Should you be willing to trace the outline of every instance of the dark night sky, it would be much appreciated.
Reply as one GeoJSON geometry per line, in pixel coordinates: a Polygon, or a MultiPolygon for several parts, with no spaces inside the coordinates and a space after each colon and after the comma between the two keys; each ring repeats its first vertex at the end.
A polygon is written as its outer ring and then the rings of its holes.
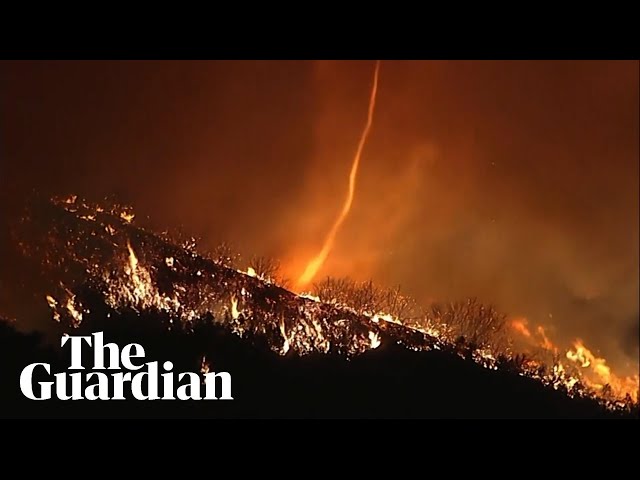
{"type": "MultiPolygon", "coordinates": [[[[399,284],[420,300],[476,295],[511,313],[551,327],[559,339],[581,337],[622,365],[631,357],[637,366],[638,320],[638,194],[639,93],[638,62],[382,62],[374,126],[362,162],[353,210],[322,273],[374,279],[383,284],[399,284]]],[[[343,200],[349,167],[365,119],[373,62],[256,62],[0,62],[0,151],[4,202],[18,202],[31,187],[52,193],[74,193],[95,198],[111,193],[132,204],[151,227],[180,227],[202,239],[205,248],[225,239],[236,243],[245,254],[277,255],[289,275],[298,275],[324,235],[343,200]]]]}

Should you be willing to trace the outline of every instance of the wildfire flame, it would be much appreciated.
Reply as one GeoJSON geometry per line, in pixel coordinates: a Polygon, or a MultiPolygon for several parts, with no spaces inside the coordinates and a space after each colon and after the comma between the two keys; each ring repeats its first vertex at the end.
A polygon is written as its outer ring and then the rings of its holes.
{"type": "Polygon", "coordinates": [[[369,337],[371,344],[371,348],[374,349],[378,348],[381,344],[381,342],[379,336],[376,332],[370,331],[369,333],[369,337]]]}
{"type": "Polygon", "coordinates": [[[639,380],[638,375],[631,377],[619,377],[613,374],[605,359],[597,356],[590,351],[579,338],[574,342],[573,349],[566,351],[566,358],[577,364],[584,369],[588,369],[585,379],[588,385],[597,390],[603,390],[607,384],[611,392],[616,396],[622,396],[629,394],[636,402],[638,398],[639,380]]]}
{"type": "MultiPolygon", "coordinates": [[[[556,378],[551,382],[556,388],[562,385],[570,390],[580,381],[593,390],[601,393],[604,390],[609,390],[616,398],[623,398],[628,395],[634,402],[638,402],[638,395],[640,387],[640,380],[638,375],[630,377],[622,377],[615,375],[607,364],[606,359],[597,356],[587,348],[581,339],[575,339],[572,348],[567,349],[563,357],[571,362],[563,365],[561,358],[554,358],[554,364],[553,373],[556,378]],[[579,377],[569,374],[569,369],[572,365],[578,368],[577,373],[579,377]]],[[[557,355],[560,348],[551,341],[543,326],[538,325],[536,329],[537,337],[532,334],[526,318],[517,318],[510,323],[512,328],[537,347],[557,355]]],[[[537,366],[539,362],[532,362],[532,366],[537,366]]]]}
{"type": "Polygon", "coordinates": [[[203,375],[205,375],[210,372],[210,365],[206,358],[207,357],[203,355],[201,361],[201,365],[200,370],[203,375]]]}
{"type": "Polygon", "coordinates": [[[235,320],[239,319],[240,313],[237,307],[238,307],[238,301],[234,295],[231,300],[231,310],[232,318],[235,320]]]}
{"type": "MultiPolygon", "coordinates": [[[[625,377],[616,375],[606,361],[589,350],[581,340],[576,340],[570,349],[562,349],[555,345],[543,327],[530,324],[525,317],[511,320],[512,331],[541,355],[518,361],[518,353],[525,353],[511,348],[507,350],[488,344],[473,347],[472,351],[461,352],[455,336],[448,327],[446,319],[435,317],[420,325],[411,324],[385,312],[357,312],[348,306],[324,302],[310,294],[299,295],[265,281],[250,268],[245,272],[222,266],[172,242],[136,227],[121,217],[116,208],[110,212],[74,199],[53,204],[63,210],[53,212],[51,217],[59,216],[66,228],[53,228],[31,240],[45,243],[35,245],[35,251],[53,272],[60,288],[54,292],[42,292],[56,322],[69,321],[74,328],[89,317],[90,312],[84,304],[84,286],[101,295],[105,305],[117,312],[131,310],[140,313],[161,313],[172,325],[192,328],[195,322],[212,317],[239,336],[256,335],[267,336],[270,348],[279,355],[336,352],[350,357],[379,347],[389,339],[412,350],[447,350],[464,356],[491,370],[518,363],[518,373],[573,396],[585,396],[596,399],[609,408],[629,409],[638,402],[639,376],[625,377]],[[81,279],[67,275],[71,270],[84,273],[81,279]],[[105,225],[111,225],[111,231],[105,230],[105,225]]],[[[211,367],[204,359],[202,368],[211,367]]]]}
{"type": "Polygon", "coordinates": [[[537,331],[542,340],[541,345],[545,350],[553,351],[557,352],[558,348],[551,342],[542,326],[538,326],[537,331]]]}
{"type": "MultiPolygon", "coordinates": [[[[70,317],[72,326],[78,326],[83,320],[83,313],[85,310],[81,304],[76,299],[76,295],[63,285],[62,283],[61,286],[64,293],[63,294],[66,298],[66,300],[59,302],[49,294],[45,296],[47,302],[53,313],[53,318],[56,322],[60,322],[63,314],[64,314],[64,310],[60,311],[58,307],[62,307],[66,310],[66,314],[70,317]]],[[[87,310],[86,313],[90,313],[87,310]]]]}
{"type": "Polygon", "coordinates": [[[355,156],[352,165],[349,177],[348,192],[341,211],[327,235],[323,245],[319,253],[309,261],[303,273],[299,278],[297,282],[298,289],[304,287],[310,283],[326,260],[333,247],[336,235],[349,213],[353,202],[355,187],[360,159],[372,124],[377,92],[378,80],[380,61],[376,61],[373,83],[370,97],[367,122],[364,130],[361,136],[355,156]]]}
{"type": "Polygon", "coordinates": [[[131,223],[133,220],[135,216],[133,213],[129,212],[122,212],[120,216],[122,220],[123,220],[128,223],[131,223]]]}
{"type": "Polygon", "coordinates": [[[531,338],[531,333],[527,326],[527,321],[526,319],[522,319],[518,318],[520,319],[514,319],[511,324],[515,331],[519,332],[519,333],[528,338],[531,338]]]}
{"type": "Polygon", "coordinates": [[[46,299],[49,306],[53,311],[53,317],[56,322],[60,322],[61,317],[57,310],[57,306],[58,304],[56,300],[51,296],[50,295],[46,295],[46,299]]]}

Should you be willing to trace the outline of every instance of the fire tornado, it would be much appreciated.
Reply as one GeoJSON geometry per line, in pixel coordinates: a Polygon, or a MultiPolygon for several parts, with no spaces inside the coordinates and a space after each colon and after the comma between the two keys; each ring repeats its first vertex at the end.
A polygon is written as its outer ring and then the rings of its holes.
{"type": "Polygon", "coordinates": [[[313,279],[324,263],[327,257],[332,250],[336,235],[349,213],[353,202],[355,187],[360,159],[372,124],[377,92],[380,61],[376,61],[373,83],[369,102],[368,115],[367,121],[359,142],[353,161],[349,177],[348,190],[346,198],[342,208],[339,214],[328,233],[321,249],[318,254],[309,261],[303,273],[299,278],[297,282],[298,288],[308,285],[313,279]]]}

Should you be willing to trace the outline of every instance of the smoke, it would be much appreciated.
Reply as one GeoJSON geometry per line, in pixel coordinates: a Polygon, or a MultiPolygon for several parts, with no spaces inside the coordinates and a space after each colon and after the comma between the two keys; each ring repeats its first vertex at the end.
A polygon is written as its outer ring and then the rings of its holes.
{"type": "MultiPolygon", "coordinates": [[[[335,249],[320,274],[370,278],[384,284],[397,284],[422,302],[475,296],[513,315],[523,316],[544,327],[557,341],[567,343],[580,336],[627,373],[638,373],[638,83],[637,64],[617,62],[390,62],[378,100],[376,126],[370,138],[351,216],[336,240],[335,249]]],[[[345,138],[357,132],[357,103],[364,101],[364,93],[354,91],[365,70],[356,63],[325,62],[316,74],[316,99],[322,106],[316,118],[314,153],[305,181],[304,206],[286,220],[293,234],[291,265],[295,265],[302,245],[315,245],[330,221],[325,215],[337,209],[338,194],[334,189],[346,173],[345,160],[353,146],[345,138]]]]}
{"type": "MultiPolygon", "coordinates": [[[[336,237],[333,251],[317,277],[345,275],[400,287],[420,301],[476,296],[508,313],[544,325],[558,343],[579,337],[621,369],[638,370],[638,174],[638,62],[427,62],[385,61],[377,100],[375,124],[368,139],[349,217],[336,237]]],[[[33,188],[49,193],[75,193],[95,199],[111,193],[135,206],[139,220],[154,228],[178,228],[202,238],[203,249],[227,239],[246,254],[279,257],[288,278],[296,279],[319,248],[344,200],[344,184],[363,123],[371,79],[371,62],[5,62],[0,65],[2,196],[4,208],[24,197],[33,188]]]]}

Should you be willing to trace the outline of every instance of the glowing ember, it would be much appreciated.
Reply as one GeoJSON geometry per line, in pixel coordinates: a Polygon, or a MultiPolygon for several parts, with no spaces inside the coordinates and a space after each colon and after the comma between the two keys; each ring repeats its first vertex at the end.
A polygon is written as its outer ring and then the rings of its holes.
{"type": "Polygon", "coordinates": [[[120,214],[120,218],[126,222],[130,224],[135,217],[135,216],[133,213],[127,212],[123,212],[120,214]]]}
{"type": "MultiPolygon", "coordinates": [[[[563,386],[570,391],[580,383],[599,393],[606,389],[610,391],[615,397],[622,398],[629,396],[634,402],[638,402],[638,393],[640,385],[638,376],[630,377],[619,377],[613,374],[605,359],[597,357],[587,348],[581,340],[577,339],[573,344],[573,348],[568,349],[563,356],[579,369],[573,374],[569,374],[566,366],[561,363],[560,359],[555,360],[551,383],[556,388],[563,386]]],[[[550,340],[543,326],[536,327],[537,339],[533,336],[527,327],[527,319],[520,319],[512,322],[512,328],[526,338],[534,341],[536,346],[546,351],[558,354],[559,348],[550,340]]]]}
{"type": "Polygon", "coordinates": [[[56,322],[60,322],[60,315],[57,311],[57,302],[54,298],[49,295],[46,295],[46,299],[48,304],[53,311],[53,317],[56,322]]]}
{"type": "Polygon", "coordinates": [[[206,375],[210,370],[210,366],[206,359],[206,356],[203,356],[201,362],[200,372],[204,375],[206,375]]]}

